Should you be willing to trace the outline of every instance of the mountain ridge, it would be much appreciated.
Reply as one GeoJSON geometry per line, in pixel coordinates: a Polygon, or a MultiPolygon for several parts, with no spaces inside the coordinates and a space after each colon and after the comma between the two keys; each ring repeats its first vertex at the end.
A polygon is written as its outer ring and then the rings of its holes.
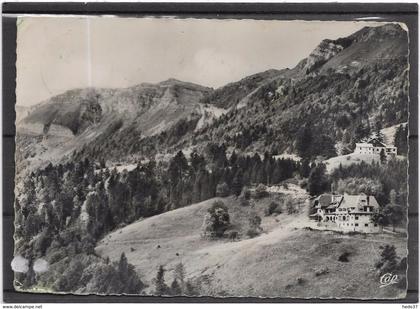
{"type": "MultiPolygon", "coordinates": [[[[94,139],[86,138],[81,144],[74,146],[73,153],[79,156],[91,156],[106,159],[125,158],[124,152],[144,156],[191,147],[201,147],[210,142],[224,143],[228,146],[244,151],[268,150],[273,153],[297,152],[297,138],[301,127],[310,126],[314,132],[319,131],[320,139],[317,143],[330,143],[334,141],[344,144],[348,151],[360,135],[357,130],[370,130],[377,126],[385,127],[406,121],[408,96],[407,69],[407,33],[398,24],[387,24],[377,27],[365,27],[347,37],[334,40],[325,39],[304,59],[291,69],[272,69],[249,76],[215,89],[171,78],[158,83],[144,83],[120,89],[89,88],[70,90],[41,103],[18,123],[18,130],[25,128],[30,131],[30,124],[37,123],[43,126],[42,132],[37,131],[34,135],[48,135],[51,125],[67,127],[76,137],[90,130],[94,139]],[[117,151],[119,141],[122,149],[117,151]]],[[[333,150],[324,151],[317,149],[314,154],[331,155],[333,150]]]]}

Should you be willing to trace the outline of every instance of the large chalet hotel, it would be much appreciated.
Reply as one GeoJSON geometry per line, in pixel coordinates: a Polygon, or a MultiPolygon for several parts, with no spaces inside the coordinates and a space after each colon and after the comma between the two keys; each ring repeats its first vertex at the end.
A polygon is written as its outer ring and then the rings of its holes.
{"type": "Polygon", "coordinates": [[[314,206],[317,212],[310,217],[318,222],[318,226],[329,229],[340,230],[346,232],[378,233],[382,231],[381,227],[372,221],[372,217],[379,208],[379,205],[374,196],[369,196],[364,194],[356,195],[350,195],[346,194],[342,195],[330,194],[322,194],[314,200],[314,206]]]}
{"type": "Polygon", "coordinates": [[[355,148],[354,153],[359,154],[375,154],[379,155],[383,151],[384,155],[387,157],[392,157],[397,155],[397,149],[396,147],[387,145],[375,138],[368,140],[368,142],[356,143],[356,147],[355,148]]]}

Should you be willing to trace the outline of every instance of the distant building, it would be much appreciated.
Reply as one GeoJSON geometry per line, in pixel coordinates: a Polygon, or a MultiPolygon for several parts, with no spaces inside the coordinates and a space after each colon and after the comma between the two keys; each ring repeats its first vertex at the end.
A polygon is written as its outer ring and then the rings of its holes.
{"type": "Polygon", "coordinates": [[[328,194],[322,194],[314,200],[314,206],[316,210],[315,214],[311,215],[312,218],[318,221],[318,225],[328,228],[341,230],[347,232],[352,231],[366,233],[376,233],[381,232],[382,228],[377,224],[372,222],[372,217],[379,208],[379,205],[374,196],[368,196],[364,194],[356,195],[350,195],[346,194],[342,195],[328,194]]]}
{"type": "Polygon", "coordinates": [[[393,146],[389,146],[380,141],[376,139],[372,139],[368,141],[370,142],[360,143],[356,143],[356,147],[355,148],[354,153],[359,154],[380,154],[383,149],[385,155],[388,157],[396,156],[397,154],[397,148],[393,146]]]}

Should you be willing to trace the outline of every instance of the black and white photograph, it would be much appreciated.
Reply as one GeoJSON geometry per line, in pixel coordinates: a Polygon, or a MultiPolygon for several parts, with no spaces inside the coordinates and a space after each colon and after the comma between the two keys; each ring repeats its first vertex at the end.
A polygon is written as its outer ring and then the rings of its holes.
{"type": "Polygon", "coordinates": [[[408,218],[408,161],[410,62],[410,30],[404,22],[373,20],[278,20],[193,17],[43,16],[29,15],[16,18],[16,129],[15,144],[13,285],[18,292],[84,295],[134,295],[168,297],[229,297],[380,300],[400,300],[407,296],[408,218]]]}

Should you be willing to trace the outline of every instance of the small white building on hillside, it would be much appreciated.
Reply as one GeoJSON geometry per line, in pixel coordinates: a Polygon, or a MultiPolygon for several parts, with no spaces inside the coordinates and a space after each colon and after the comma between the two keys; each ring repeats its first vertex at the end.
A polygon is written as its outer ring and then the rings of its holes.
{"type": "Polygon", "coordinates": [[[388,157],[396,156],[397,154],[397,148],[393,146],[389,146],[381,142],[376,139],[372,139],[368,142],[360,143],[356,143],[356,146],[354,152],[356,154],[380,154],[383,149],[385,155],[388,157]]]}
{"type": "Polygon", "coordinates": [[[318,221],[318,225],[327,228],[348,232],[352,231],[366,233],[378,233],[382,231],[382,228],[377,224],[372,222],[372,218],[375,212],[379,210],[379,205],[374,196],[368,196],[364,194],[356,195],[350,195],[346,194],[342,195],[328,194],[322,194],[314,200],[314,206],[316,210],[315,214],[310,216],[318,221]]]}

